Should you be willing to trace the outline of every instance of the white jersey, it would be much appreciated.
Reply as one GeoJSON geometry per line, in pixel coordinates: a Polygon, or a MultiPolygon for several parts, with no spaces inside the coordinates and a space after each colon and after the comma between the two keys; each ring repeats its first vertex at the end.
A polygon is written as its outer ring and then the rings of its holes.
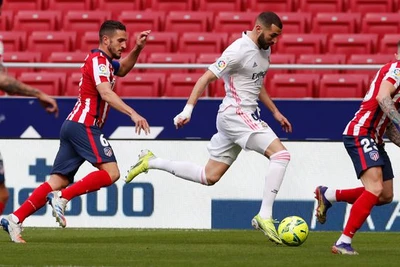
{"type": "Polygon", "coordinates": [[[215,74],[219,78],[223,77],[226,95],[224,98],[219,110],[222,111],[229,107],[234,107],[245,110],[249,110],[256,111],[258,104],[259,94],[264,82],[264,78],[269,67],[270,63],[270,47],[266,50],[260,49],[244,32],[241,37],[228,46],[216,62],[209,66],[209,70],[215,74]]]}

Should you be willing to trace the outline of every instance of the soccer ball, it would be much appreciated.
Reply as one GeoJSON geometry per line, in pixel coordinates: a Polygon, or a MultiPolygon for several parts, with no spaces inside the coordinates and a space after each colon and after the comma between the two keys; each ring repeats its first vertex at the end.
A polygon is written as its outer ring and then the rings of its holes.
{"type": "Polygon", "coordinates": [[[299,246],[305,242],[307,238],[309,233],[309,229],[307,223],[301,217],[295,216],[289,216],[281,221],[278,227],[278,233],[283,243],[289,246],[299,246]]]}

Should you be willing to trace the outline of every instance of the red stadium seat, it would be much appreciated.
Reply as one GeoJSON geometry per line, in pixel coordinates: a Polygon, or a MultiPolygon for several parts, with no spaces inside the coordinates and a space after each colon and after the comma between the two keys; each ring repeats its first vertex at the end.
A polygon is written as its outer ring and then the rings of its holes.
{"type": "Polygon", "coordinates": [[[275,74],[272,78],[269,84],[269,87],[266,87],[267,91],[271,97],[278,98],[310,98],[314,97],[314,92],[319,80],[319,74],[275,74]]]}
{"type": "Polygon", "coordinates": [[[59,23],[58,19],[62,16],[60,11],[33,11],[23,10],[16,13],[14,17],[13,30],[20,31],[26,31],[29,35],[33,31],[55,31],[59,29],[59,23]]]}
{"type": "Polygon", "coordinates": [[[85,11],[93,9],[92,8],[92,1],[90,0],[45,0],[48,2],[47,9],[50,10],[68,11],[73,10],[82,10],[80,11],[87,10],[85,11]]]}
{"type": "Polygon", "coordinates": [[[344,1],[342,0],[299,0],[299,2],[298,11],[305,12],[310,12],[314,14],[326,12],[343,12],[345,11],[344,6],[344,1]]]}
{"type": "Polygon", "coordinates": [[[98,31],[90,31],[86,32],[85,32],[80,41],[80,45],[77,45],[76,49],[80,51],[89,53],[90,51],[91,50],[99,47],[99,35],[98,31]]]}
{"type": "Polygon", "coordinates": [[[55,32],[39,31],[37,32],[33,32],[28,38],[28,43],[27,48],[31,51],[37,51],[42,53],[42,58],[47,60],[52,51],[58,51],[62,52],[72,51],[75,46],[74,41],[76,38],[76,32],[55,32]]]}
{"type": "Polygon", "coordinates": [[[316,54],[325,52],[325,50],[327,39],[327,34],[283,34],[280,38],[277,44],[277,49],[279,53],[307,54],[316,54]]]}
{"type": "Polygon", "coordinates": [[[366,89],[366,85],[369,79],[369,76],[365,74],[325,74],[321,77],[318,95],[321,98],[360,98],[364,96],[366,89]]]}
{"type": "MultiPolygon", "coordinates": [[[[220,53],[199,53],[197,57],[195,63],[200,64],[205,64],[210,65],[216,61],[221,55],[220,53]]],[[[208,67],[203,68],[205,69],[201,68],[195,69],[194,72],[200,73],[204,73],[208,68],[208,67]]]]}
{"type": "Polygon", "coordinates": [[[363,13],[374,12],[391,12],[395,11],[394,8],[394,1],[392,0],[348,0],[348,7],[351,13],[352,12],[359,12],[363,13]]]}
{"type": "Polygon", "coordinates": [[[221,52],[225,45],[227,41],[228,35],[227,33],[219,33],[217,34],[209,32],[196,33],[188,32],[182,34],[179,40],[178,51],[181,52],[190,52],[198,54],[203,53],[217,53],[221,52]]]}
{"type": "Polygon", "coordinates": [[[295,0],[249,0],[251,1],[246,1],[244,8],[244,9],[249,11],[260,12],[264,10],[272,10],[275,12],[291,12],[296,11],[295,6],[295,0]]]}
{"type": "Polygon", "coordinates": [[[4,0],[2,6],[2,10],[6,11],[7,10],[13,11],[28,10],[42,10],[43,8],[43,0],[4,0]]]}
{"type": "Polygon", "coordinates": [[[27,35],[25,31],[4,31],[0,32],[0,40],[2,40],[4,48],[4,50],[6,53],[10,51],[25,51],[27,43],[27,35]]]}
{"type": "Polygon", "coordinates": [[[329,41],[329,52],[334,54],[338,53],[345,54],[362,54],[375,53],[376,50],[378,37],[377,34],[333,34],[329,41]]]}
{"type": "Polygon", "coordinates": [[[400,33],[400,27],[399,18],[400,14],[396,13],[368,13],[363,16],[362,23],[361,31],[364,33],[374,33],[378,34],[382,36],[385,33],[400,33]]]}
{"type": "Polygon", "coordinates": [[[400,34],[385,34],[381,39],[379,45],[378,53],[387,54],[394,53],[397,51],[397,47],[400,40],[400,34]]]}
{"type": "Polygon", "coordinates": [[[228,32],[226,33],[242,32],[248,30],[252,30],[254,26],[255,20],[259,13],[251,12],[227,12],[223,11],[225,12],[220,12],[216,14],[213,30],[216,32],[228,32]]]}
{"type": "MultiPolygon", "coordinates": [[[[346,55],[344,54],[336,54],[333,56],[330,54],[301,54],[297,60],[297,64],[345,64],[346,62],[346,55]]],[[[297,72],[295,73],[338,73],[341,71],[338,69],[305,69],[300,69],[295,71],[297,72]]]]}
{"type": "Polygon", "coordinates": [[[215,62],[221,55],[220,53],[201,53],[197,56],[196,61],[196,63],[203,64],[211,64],[215,62]]]}
{"type": "MultiPolygon", "coordinates": [[[[294,54],[286,54],[272,53],[270,57],[270,63],[272,66],[276,64],[291,64],[295,63],[296,55],[294,54]]],[[[268,83],[269,85],[270,80],[275,74],[282,73],[289,73],[288,69],[275,69],[270,67],[267,72],[267,77],[266,75],[265,81],[266,87],[268,83]]],[[[293,72],[293,71],[289,71],[291,72],[293,72]]]]}
{"type": "Polygon", "coordinates": [[[77,97],[79,94],[79,84],[81,80],[82,74],[79,72],[74,72],[67,76],[65,90],[63,94],[61,95],[68,96],[72,96],[77,97]]]}
{"type": "MultiPolygon", "coordinates": [[[[156,63],[171,64],[194,63],[197,56],[193,53],[186,53],[182,52],[184,53],[153,53],[148,56],[147,61],[149,63],[156,63]]],[[[188,69],[163,69],[165,70],[161,70],[166,73],[177,72],[187,72],[190,70],[188,69]]],[[[160,72],[160,70],[158,69],[150,69],[146,71],[149,72],[160,72]]]]}
{"type": "MultiPolygon", "coordinates": [[[[142,8],[141,1],[123,0],[96,0],[98,1],[93,1],[93,9],[96,10],[111,11],[113,15],[113,18],[117,18],[120,13],[126,11],[141,10],[142,8]]],[[[131,30],[135,30],[137,29],[133,29],[131,30]]]]}
{"type": "Polygon", "coordinates": [[[9,10],[4,10],[1,12],[0,21],[0,31],[4,31],[11,30],[12,26],[13,19],[14,13],[13,11],[9,10]]]}
{"type": "Polygon", "coordinates": [[[161,11],[136,11],[128,10],[123,12],[118,16],[118,20],[122,22],[126,27],[128,32],[137,31],[152,30],[152,35],[154,31],[155,32],[162,31],[161,25],[165,25],[165,12],[161,11]]]}
{"type": "Polygon", "coordinates": [[[195,0],[153,0],[151,1],[143,1],[148,4],[146,5],[145,3],[144,9],[152,10],[167,11],[188,11],[193,10],[195,0]]]}
{"type": "MultiPolygon", "coordinates": [[[[74,52],[52,52],[49,57],[48,60],[49,62],[58,63],[76,63],[83,64],[87,56],[89,51],[85,52],[76,51],[74,52]]],[[[55,68],[54,71],[61,71],[65,72],[69,74],[76,72],[80,72],[80,67],[76,67],[78,68],[55,68]]]]}
{"type": "MultiPolygon", "coordinates": [[[[200,73],[172,73],[167,77],[166,82],[165,91],[163,92],[163,96],[168,97],[183,97],[187,98],[190,95],[195,84],[202,74],[200,73]]],[[[207,88],[202,96],[203,97],[204,97],[208,95],[208,90],[207,88]]]]}
{"type": "Polygon", "coordinates": [[[164,86],[166,74],[161,72],[158,73],[141,73],[129,74],[124,77],[118,77],[116,81],[116,91],[119,96],[124,97],[161,97],[161,87],[164,86]]]}
{"type": "MultiPolygon", "coordinates": [[[[106,20],[111,19],[111,12],[105,11],[81,11],[73,10],[67,12],[64,16],[63,25],[62,30],[67,31],[74,31],[77,33],[77,37],[80,38],[85,32],[90,31],[99,31],[101,24],[106,20]]],[[[77,42],[81,41],[78,38],[77,42]]]]}
{"type": "Polygon", "coordinates": [[[231,44],[238,39],[242,37],[242,32],[233,32],[235,33],[231,33],[228,38],[227,45],[227,46],[231,44]]]}
{"type": "Polygon", "coordinates": [[[358,33],[359,29],[358,22],[361,21],[361,13],[346,13],[343,12],[339,13],[318,13],[314,16],[312,26],[312,33],[325,33],[329,34],[342,33],[358,33]]]}
{"type": "MultiPolygon", "coordinates": [[[[39,52],[22,52],[18,51],[18,52],[9,51],[4,54],[3,57],[4,62],[31,62],[29,63],[36,62],[41,62],[41,53],[39,52]]],[[[18,75],[23,72],[30,72],[35,71],[35,69],[30,67],[21,67],[23,68],[18,68],[8,69],[8,71],[12,71],[15,75],[18,75]]]]}
{"type": "MultiPolygon", "coordinates": [[[[383,65],[394,60],[395,59],[393,54],[352,54],[354,55],[350,55],[349,59],[347,60],[347,64],[368,64],[383,65]]],[[[378,69],[373,69],[371,70],[346,70],[346,73],[364,74],[368,74],[370,78],[370,82],[375,75],[378,69]]]]}
{"type": "Polygon", "coordinates": [[[228,11],[241,11],[242,9],[242,5],[241,7],[242,1],[240,0],[199,0],[199,10],[207,11],[211,10],[228,11]]]}
{"type": "Polygon", "coordinates": [[[311,13],[293,12],[280,12],[282,13],[278,13],[282,21],[283,25],[284,33],[308,33],[310,28],[311,18],[311,13]]]}
{"type": "MultiPolygon", "coordinates": [[[[176,50],[178,39],[178,33],[174,32],[151,32],[147,39],[146,45],[143,51],[146,53],[164,53],[175,52],[176,50]]],[[[134,47],[134,43],[136,42],[135,38],[130,38],[131,42],[130,47],[134,47]]],[[[185,52],[183,51],[178,51],[181,52],[185,52]]],[[[136,37],[137,33],[135,33],[136,37]]]]}
{"type": "Polygon", "coordinates": [[[38,88],[47,94],[54,96],[59,96],[63,92],[66,79],[66,74],[62,72],[24,72],[19,76],[18,80],[34,87],[38,88]]]}
{"type": "Polygon", "coordinates": [[[209,31],[213,17],[213,12],[191,11],[172,11],[166,16],[165,27],[165,31],[177,32],[181,33],[186,32],[204,32],[209,31]]]}

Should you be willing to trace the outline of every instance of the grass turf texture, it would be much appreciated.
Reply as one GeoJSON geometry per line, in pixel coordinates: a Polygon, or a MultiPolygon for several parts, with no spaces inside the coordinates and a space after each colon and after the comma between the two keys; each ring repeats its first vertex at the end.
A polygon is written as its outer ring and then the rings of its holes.
{"type": "Polygon", "coordinates": [[[24,244],[15,244],[10,241],[8,235],[3,231],[0,236],[0,266],[158,266],[263,266],[361,266],[399,266],[398,256],[400,252],[398,244],[400,233],[358,233],[354,240],[354,247],[361,254],[357,256],[335,255],[331,254],[330,248],[335,239],[339,236],[340,232],[310,232],[308,239],[301,247],[278,246],[271,243],[260,231],[240,230],[179,230],[103,229],[83,229],[25,228],[23,236],[28,243],[24,244]]]}

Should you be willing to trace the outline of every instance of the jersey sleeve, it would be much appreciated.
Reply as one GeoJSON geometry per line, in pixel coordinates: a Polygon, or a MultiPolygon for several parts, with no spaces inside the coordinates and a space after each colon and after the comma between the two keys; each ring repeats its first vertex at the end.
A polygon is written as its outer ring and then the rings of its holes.
{"type": "Polygon", "coordinates": [[[96,86],[104,82],[110,82],[110,71],[108,67],[107,66],[107,60],[105,57],[101,56],[94,56],[92,60],[93,71],[93,75],[96,86]]]}
{"type": "Polygon", "coordinates": [[[400,85],[400,62],[396,62],[398,63],[393,67],[391,67],[384,77],[383,80],[385,80],[393,84],[395,88],[399,87],[400,85]]]}
{"type": "Polygon", "coordinates": [[[225,50],[223,54],[216,61],[216,62],[209,66],[209,70],[214,73],[214,74],[217,78],[221,78],[224,74],[229,74],[235,71],[239,68],[240,68],[240,54],[235,51],[233,51],[225,50]]]}

